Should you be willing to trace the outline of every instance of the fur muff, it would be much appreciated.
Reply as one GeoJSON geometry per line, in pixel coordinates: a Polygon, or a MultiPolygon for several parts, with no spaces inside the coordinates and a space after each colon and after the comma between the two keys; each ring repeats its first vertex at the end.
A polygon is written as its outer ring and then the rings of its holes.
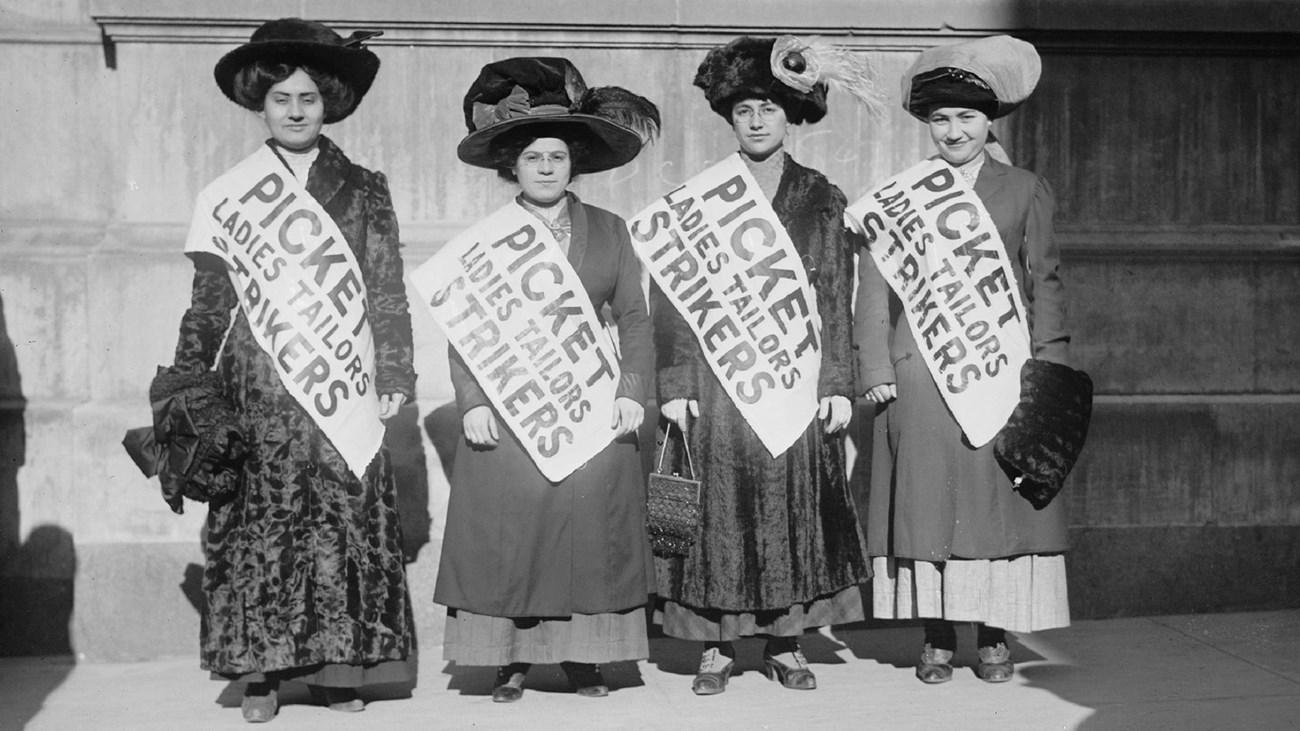
{"type": "Polygon", "coordinates": [[[712,110],[731,123],[734,104],[745,99],[766,99],[776,102],[784,109],[787,119],[791,124],[816,123],[824,117],[827,111],[827,88],[825,84],[816,84],[810,92],[804,93],[779,81],[772,73],[770,60],[776,39],[742,36],[722,47],[712,49],[700,65],[693,84],[703,90],[712,110]]]}
{"type": "Polygon", "coordinates": [[[995,440],[994,454],[1012,481],[1019,480],[1016,490],[1037,509],[1045,508],[1060,490],[1084,446],[1090,421],[1093,386],[1088,375],[1064,365],[1030,358],[1021,368],[1021,401],[995,440]]]}

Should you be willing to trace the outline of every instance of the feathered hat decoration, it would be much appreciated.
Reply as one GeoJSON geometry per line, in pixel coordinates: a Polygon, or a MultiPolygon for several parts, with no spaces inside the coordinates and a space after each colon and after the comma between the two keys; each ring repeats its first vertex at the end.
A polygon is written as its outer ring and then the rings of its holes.
{"type": "Polygon", "coordinates": [[[500,159],[500,143],[511,130],[541,125],[549,136],[586,142],[588,148],[583,157],[574,159],[574,173],[588,173],[611,169],[630,162],[660,130],[660,116],[657,108],[651,101],[618,86],[588,87],[576,67],[566,58],[517,57],[487,64],[465,95],[463,106],[468,133],[458,146],[458,157],[467,164],[498,169],[504,162],[500,159]]]}
{"type": "Polygon", "coordinates": [[[863,57],[846,47],[834,46],[814,37],[806,39],[788,35],[777,37],[773,45],[770,62],[773,76],[784,84],[807,94],[819,84],[851,94],[875,117],[883,117],[886,109],[885,97],[870,66],[863,57]]]}

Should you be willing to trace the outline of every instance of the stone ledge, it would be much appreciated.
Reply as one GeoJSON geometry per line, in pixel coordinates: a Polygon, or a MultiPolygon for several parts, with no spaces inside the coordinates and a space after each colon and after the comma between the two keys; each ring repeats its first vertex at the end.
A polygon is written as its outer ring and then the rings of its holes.
{"type": "MultiPolygon", "coordinates": [[[[1011,4],[996,1],[916,0],[906,3],[853,0],[825,0],[800,6],[797,15],[788,0],[750,0],[744,3],[701,3],[688,0],[647,0],[624,4],[602,3],[597,11],[585,0],[560,0],[534,5],[505,0],[483,0],[470,4],[439,3],[434,16],[428,3],[417,0],[383,0],[362,5],[346,0],[319,0],[311,4],[311,16],[342,27],[373,25],[386,29],[376,44],[461,46],[652,48],[706,49],[743,33],[769,34],[783,31],[832,37],[842,43],[880,50],[915,50],[960,37],[1016,32],[1034,36],[1036,42],[1070,49],[1220,51],[1262,53],[1262,45],[1286,50],[1290,33],[1300,32],[1300,14],[1285,0],[1249,0],[1249,4],[1227,0],[1149,0],[1145,2],[1040,0],[1011,4]]],[[[177,42],[238,43],[264,19],[303,14],[302,2],[230,0],[218,14],[208,6],[176,0],[90,0],[90,14],[111,42],[177,42]]]]}

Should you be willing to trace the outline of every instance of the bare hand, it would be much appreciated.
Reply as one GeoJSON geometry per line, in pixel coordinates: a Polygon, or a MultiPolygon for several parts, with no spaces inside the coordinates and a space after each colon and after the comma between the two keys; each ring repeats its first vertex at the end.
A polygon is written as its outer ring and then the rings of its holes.
{"type": "Polygon", "coordinates": [[[463,417],[463,430],[467,441],[472,445],[482,447],[495,447],[498,443],[498,429],[495,417],[488,406],[478,406],[467,411],[463,417]]]}
{"type": "Polygon", "coordinates": [[[397,414],[405,399],[405,395],[398,393],[381,395],[379,399],[379,419],[386,420],[397,414]]]}
{"type": "Polygon", "coordinates": [[[829,435],[845,428],[851,419],[852,415],[852,403],[845,397],[836,395],[822,398],[819,404],[818,418],[825,421],[824,432],[829,435]]]}
{"type": "Polygon", "coordinates": [[[636,430],[640,425],[644,417],[644,407],[632,399],[624,397],[619,397],[615,401],[612,427],[617,430],[616,439],[636,430]]]}
{"type": "Polygon", "coordinates": [[[873,387],[867,391],[866,397],[869,401],[880,404],[884,404],[897,398],[896,384],[892,383],[885,383],[873,387]]]}
{"type": "Polygon", "coordinates": [[[694,399],[672,399],[662,405],[660,410],[663,417],[676,424],[684,432],[688,429],[688,417],[699,417],[699,402],[694,399]]]}

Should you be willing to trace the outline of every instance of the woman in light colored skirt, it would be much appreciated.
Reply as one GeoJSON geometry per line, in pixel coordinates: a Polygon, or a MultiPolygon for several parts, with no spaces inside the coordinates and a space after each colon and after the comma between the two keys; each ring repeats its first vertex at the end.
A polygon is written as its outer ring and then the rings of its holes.
{"type": "MultiPolygon", "coordinates": [[[[869,400],[884,405],[876,421],[867,529],[868,550],[873,562],[874,617],[925,620],[925,643],[916,675],[926,684],[950,680],[956,641],[954,622],[977,623],[978,677],[990,683],[1010,680],[1013,669],[1004,631],[1028,632],[1069,625],[1064,553],[1068,545],[1064,502],[1058,501],[1039,511],[1017,493],[993,454],[993,442],[973,449],[943,401],[896,295],[889,291],[870,257],[863,255],[856,319],[860,382],[869,400]]],[[[1033,358],[1066,364],[1068,344],[1058,250],[1052,236],[1053,195],[1048,183],[1034,173],[999,162],[988,148],[991,121],[1013,110],[1032,90],[1041,66],[1032,45],[1004,36],[925,50],[904,77],[904,107],[928,126],[939,156],[970,182],[998,228],[1028,312],[1033,358]]]]}

